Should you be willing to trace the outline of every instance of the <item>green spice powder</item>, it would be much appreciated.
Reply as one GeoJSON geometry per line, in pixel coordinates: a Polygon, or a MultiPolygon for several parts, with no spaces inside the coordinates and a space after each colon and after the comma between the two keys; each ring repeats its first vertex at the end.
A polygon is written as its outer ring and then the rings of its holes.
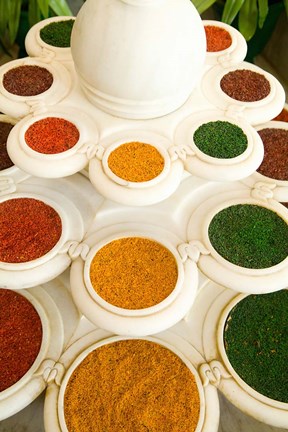
{"type": "Polygon", "coordinates": [[[243,267],[256,269],[267,268],[276,265],[285,259],[288,254],[288,224],[276,213],[266,208],[257,205],[243,204],[228,207],[216,214],[212,220],[209,226],[208,232],[210,240],[213,246],[220,255],[232,263],[243,267]]]}
{"type": "Polygon", "coordinates": [[[283,290],[275,293],[256,295],[250,295],[238,303],[232,310],[226,322],[224,333],[224,344],[227,355],[232,366],[238,375],[250,386],[263,395],[275,400],[288,403],[288,370],[287,366],[288,356],[288,290],[283,290]]]}
{"type": "Polygon", "coordinates": [[[212,157],[223,159],[223,158],[227,159],[236,157],[243,153],[246,150],[248,142],[247,137],[241,128],[226,121],[215,121],[213,122],[209,122],[202,125],[196,130],[193,136],[194,142],[199,149],[204,153],[212,157]]]}
{"type": "Polygon", "coordinates": [[[53,22],[47,25],[40,30],[40,36],[43,41],[48,44],[56,47],[63,48],[70,47],[70,42],[72,29],[74,24],[74,19],[69,20],[65,20],[61,21],[53,22]]]}

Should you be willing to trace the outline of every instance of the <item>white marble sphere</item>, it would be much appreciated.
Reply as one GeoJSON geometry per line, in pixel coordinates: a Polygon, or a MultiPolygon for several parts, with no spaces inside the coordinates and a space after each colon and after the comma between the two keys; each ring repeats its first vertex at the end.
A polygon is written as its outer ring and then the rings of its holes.
{"type": "Polygon", "coordinates": [[[73,28],[71,42],[72,55],[81,86],[90,102],[101,109],[116,116],[135,119],[144,119],[162,116],[177,109],[186,101],[201,77],[206,54],[206,38],[201,18],[190,0],[87,0],[80,10],[73,28]]]}

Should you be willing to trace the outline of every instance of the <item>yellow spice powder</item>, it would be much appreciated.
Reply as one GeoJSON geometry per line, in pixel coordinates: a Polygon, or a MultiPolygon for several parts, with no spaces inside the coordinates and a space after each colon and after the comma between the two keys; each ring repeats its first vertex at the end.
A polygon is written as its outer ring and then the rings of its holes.
{"type": "Polygon", "coordinates": [[[149,144],[138,142],[130,142],[121,145],[112,151],[108,158],[108,165],[112,172],[119,177],[125,180],[133,182],[143,182],[151,180],[158,176],[162,171],[164,167],[164,159],[160,153],[156,148],[149,144]]]}
{"type": "Polygon", "coordinates": [[[126,309],[141,309],[153,306],[164,300],[174,290],[178,277],[178,270],[176,261],[172,253],[165,247],[156,241],[145,238],[135,237],[129,237],[112,241],[100,249],[95,255],[90,266],[90,277],[91,283],[98,295],[111,304],[126,309]]]}
{"type": "Polygon", "coordinates": [[[90,353],[75,370],[69,380],[64,397],[64,414],[67,427],[69,432],[159,432],[194,432],[199,421],[200,405],[199,393],[194,375],[180,358],[170,350],[156,343],[140,339],[118,341],[102,346],[90,353]]]}

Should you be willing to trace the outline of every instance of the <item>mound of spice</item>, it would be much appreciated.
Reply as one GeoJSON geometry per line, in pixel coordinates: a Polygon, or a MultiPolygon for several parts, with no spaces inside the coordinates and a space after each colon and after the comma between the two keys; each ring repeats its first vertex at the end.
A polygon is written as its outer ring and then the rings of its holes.
{"type": "Polygon", "coordinates": [[[11,124],[6,122],[0,121],[0,171],[9,168],[14,165],[9,156],[7,150],[7,141],[9,134],[12,129],[14,125],[11,124]]]}
{"type": "Polygon", "coordinates": [[[48,154],[57,154],[68,150],[74,146],[78,142],[80,134],[76,126],[72,123],[62,118],[52,117],[47,117],[32,124],[27,130],[25,134],[25,140],[28,146],[39,153],[48,154]]]}
{"type": "Polygon", "coordinates": [[[244,102],[253,102],[258,101],[263,99],[269,95],[271,89],[270,84],[266,77],[263,75],[253,71],[244,69],[239,69],[228,73],[223,76],[220,82],[220,86],[223,92],[233,99],[244,102]]]}
{"type": "Polygon", "coordinates": [[[257,171],[264,176],[272,178],[277,180],[281,180],[288,181],[288,129],[266,128],[259,131],[258,132],[262,140],[264,147],[264,157],[262,162],[257,171]]]}
{"type": "Polygon", "coordinates": [[[128,237],[113,241],[102,247],[95,255],[90,266],[90,279],[93,287],[99,296],[111,304],[126,309],[141,309],[153,306],[161,302],[174,290],[178,277],[178,270],[176,261],[172,253],[165,247],[156,241],[145,238],[135,237],[128,237]]]}
{"type": "Polygon", "coordinates": [[[112,172],[119,177],[125,180],[133,182],[143,182],[151,180],[158,176],[162,171],[164,167],[164,158],[156,148],[152,145],[140,142],[130,142],[121,145],[111,152],[108,159],[108,165],[112,172]]]}
{"type": "Polygon", "coordinates": [[[246,150],[248,142],[247,137],[240,127],[225,121],[215,121],[213,122],[209,122],[202,125],[196,130],[193,136],[194,144],[204,153],[212,157],[219,158],[233,158],[238,156],[246,150]]]}
{"type": "Polygon", "coordinates": [[[275,400],[288,403],[288,373],[287,364],[288,342],[288,316],[287,312],[288,308],[288,290],[283,290],[275,293],[256,295],[250,295],[238,303],[232,310],[226,322],[224,333],[224,342],[227,355],[232,366],[238,375],[251,387],[263,395],[275,400]]]}
{"type": "Polygon", "coordinates": [[[20,96],[34,96],[42,93],[46,91],[50,88],[53,83],[53,76],[50,71],[45,68],[34,65],[25,65],[13,68],[4,74],[3,79],[3,86],[9,93],[20,96]]]}
{"type": "Polygon", "coordinates": [[[61,21],[53,22],[43,27],[40,31],[40,37],[43,41],[49,45],[57,47],[62,48],[70,47],[70,42],[72,29],[75,21],[74,18],[70,20],[65,20],[61,21]]]}
{"type": "Polygon", "coordinates": [[[31,303],[22,295],[7,289],[0,289],[0,393],[19,381],[32,366],[39,352],[42,341],[42,327],[41,320],[37,312],[31,303]]]}
{"type": "Polygon", "coordinates": [[[66,388],[64,399],[64,414],[68,431],[87,432],[93,430],[93,432],[120,432],[151,431],[164,432],[195,431],[199,420],[200,406],[199,392],[194,376],[190,370],[178,356],[168,349],[156,343],[140,339],[118,341],[102,346],[90,353],[75,370],[70,378],[66,388]]]}
{"type": "Polygon", "coordinates": [[[209,25],[205,25],[204,28],[206,36],[207,46],[207,52],[217,52],[222,51],[230,47],[232,43],[232,38],[230,34],[226,29],[216,26],[209,25]]]}
{"type": "Polygon", "coordinates": [[[284,107],[278,116],[277,116],[272,120],[276,121],[279,121],[288,122],[288,110],[284,107]]]}
{"type": "Polygon", "coordinates": [[[247,268],[258,269],[271,267],[283,261],[288,256],[288,225],[283,219],[274,212],[269,209],[257,205],[245,204],[240,204],[228,207],[222,210],[214,216],[209,226],[208,233],[212,245],[220,255],[231,263],[247,268]]]}
{"type": "Polygon", "coordinates": [[[15,198],[4,201],[0,203],[0,261],[10,263],[22,263],[34,260],[44,255],[52,249],[59,240],[62,232],[62,224],[61,219],[57,212],[50,206],[43,202],[32,198],[15,198]]]}

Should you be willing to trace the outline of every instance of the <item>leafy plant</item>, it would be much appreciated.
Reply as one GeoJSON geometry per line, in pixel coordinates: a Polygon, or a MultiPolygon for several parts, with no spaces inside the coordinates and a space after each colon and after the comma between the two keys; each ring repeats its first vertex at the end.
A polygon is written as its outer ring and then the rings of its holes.
{"type": "Polygon", "coordinates": [[[72,15],[72,13],[66,1],[67,0],[0,0],[0,43],[7,52],[11,48],[15,41],[19,30],[21,16],[21,12],[27,11],[29,26],[32,26],[41,20],[52,16],[59,15],[61,16],[72,15]]]}
{"type": "MultiPolygon", "coordinates": [[[[222,4],[223,10],[221,21],[230,25],[234,21],[237,16],[238,18],[238,29],[248,42],[254,35],[258,27],[262,29],[268,14],[270,4],[268,0],[217,0],[192,0],[193,3],[200,15],[216,2],[222,4]]],[[[288,17],[288,0],[283,0],[287,15],[288,17]]]]}

